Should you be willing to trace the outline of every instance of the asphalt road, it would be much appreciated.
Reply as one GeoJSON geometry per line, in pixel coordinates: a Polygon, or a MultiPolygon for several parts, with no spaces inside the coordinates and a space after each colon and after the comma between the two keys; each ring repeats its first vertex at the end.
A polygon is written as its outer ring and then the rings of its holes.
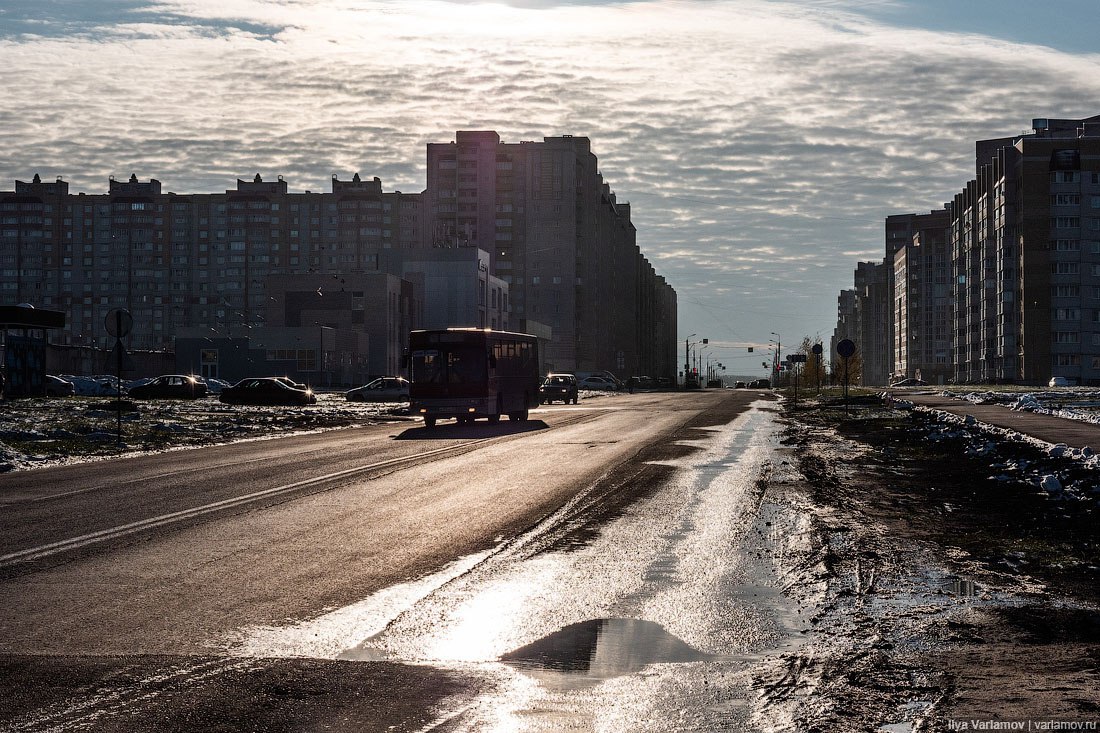
{"type": "Polygon", "coordinates": [[[223,641],[242,628],[286,625],[315,618],[487,552],[548,522],[590,535],[677,472],[662,461],[687,452],[678,442],[698,435],[697,427],[725,425],[762,394],[742,391],[625,395],[533,411],[529,423],[442,425],[429,432],[414,422],[296,436],[0,476],[0,676],[8,687],[0,702],[0,730],[94,729],[99,730],[377,730],[392,725],[411,731],[436,719],[435,705],[449,695],[475,693],[481,679],[443,668],[407,665],[386,658],[364,661],[256,658],[226,653],[223,641]]]}

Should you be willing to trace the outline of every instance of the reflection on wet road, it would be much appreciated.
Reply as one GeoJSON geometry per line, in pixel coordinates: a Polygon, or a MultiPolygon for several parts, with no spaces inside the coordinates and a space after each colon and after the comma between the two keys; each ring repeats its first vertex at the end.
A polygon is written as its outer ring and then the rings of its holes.
{"type": "Polygon", "coordinates": [[[661,486],[622,486],[631,497],[593,531],[576,532],[587,520],[583,496],[522,535],[438,575],[385,591],[356,605],[291,629],[257,629],[236,644],[239,653],[263,656],[295,655],[436,665],[485,679],[480,695],[447,701],[438,712],[438,730],[556,730],[571,728],[615,731],[752,728],[751,671],[763,656],[791,648],[799,636],[796,608],[776,589],[772,508],[762,500],[761,478],[769,471],[776,442],[775,416],[765,403],[758,403],[730,424],[699,429],[686,457],[664,463],[676,469],[661,486]]]}

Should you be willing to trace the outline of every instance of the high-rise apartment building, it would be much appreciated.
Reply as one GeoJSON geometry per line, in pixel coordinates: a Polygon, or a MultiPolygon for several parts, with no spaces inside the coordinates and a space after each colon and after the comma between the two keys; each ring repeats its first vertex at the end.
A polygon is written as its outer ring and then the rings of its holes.
{"type": "MultiPolygon", "coordinates": [[[[857,322],[857,292],[853,289],[845,289],[840,291],[838,298],[837,323],[830,341],[830,359],[834,381],[843,378],[843,359],[837,351],[838,344],[843,340],[847,339],[856,342],[859,335],[859,330],[857,322]]],[[[859,375],[850,372],[849,377],[854,382],[859,375]]]]}
{"type": "Polygon", "coordinates": [[[951,235],[955,275],[956,324],[956,379],[962,381],[1013,381],[1042,384],[1052,376],[1062,376],[1083,384],[1100,384],[1100,116],[1083,119],[1034,119],[1031,134],[976,143],[976,176],[955,198],[951,235]]]}
{"type": "MultiPolygon", "coordinates": [[[[232,340],[263,324],[271,306],[268,278],[293,275],[342,277],[378,272],[414,279],[423,292],[407,298],[450,325],[524,329],[546,339],[545,366],[555,369],[612,370],[621,375],[675,376],[676,295],[639,250],[628,204],[619,202],[601,176],[587,138],[562,136],[529,143],[503,144],[495,132],[458,132],[454,143],[428,145],[428,187],[424,194],[385,193],[379,179],[332,180],[330,192],[290,193],[285,180],[238,180],[235,189],[215,194],[164,193],[158,180],[111,180],[106,195],[70,195],[65,181],[16,183],[15,190],[0,194],[0,304],[28,303],[65,312],[68,326],[56,339],[64,345],[108,346],[103,317],[114,308],[128,308],[135,324],[124,344],[129,350],[170,350],[180,329],[210,329],[211,335],[232,340]],[[470,248],[469,256],[444,250],[470,248]]],[[[386,356],[371,355],[370,364],[394,364],[395,340],[373,338],[371,348],[385,344],[386,356]]],[[[371,312],[365,295],[348,306],[353,314],[371,312]]]]}
{"type": "MultiPolygon", "coordinates": [[[[420,194],[384,193],[379,179],[342,181],[333,176],[331,193],[289,193],[285,180],[265,181],[258,175],[251,181],[237,180],[237,188],[218,194],[176,194],[163,192],[159,180],[110,181],[107,195],[69,194],[66,182],[17,181],[14,191],[0,194],[0,304],[28,303],[66,313],[67,327],[52,338],[67,345],[107,345],[103,318],[113,308],[125,308],[133,314],[133,331],[124,341],[127,349],[169,350],[179,329],[203,328],[218,336],[237,338],[263,323],[271,299],[266,283],[268,276],[291,274],[338,275],[377,272],[379,254],[391,248],[418,248],[422,243],[420,194]]],[[[383,363],[392,363],[400,354],[388,354],[383,363]]]]}
{"type": "Polygon", "coordinates": [[[856,296],[856,320],[858,328],[858,338],[853,339],[857,344],[861,365],[861,385],[876,386],[886,384],[890,373],[889,364],[890,347],[887,337],[889,320],[891,311],[889,297],[892,274],[883,262],[858,262],[854,277],[856,296]]]}
{"type": "Polygon", "coordinates": [[[553,333],[545,355],[547,369],[612,370],[622,375],[675,376],[676,294],[639,251],[628,204],[618,202],[599,171],[587,137],[546,137],[540,142],[503,143],[493,131],[458,131],[453,142],[428,145],[425,232],[430,244],[437,247],[477,247],[490,252],[493,272],[509,284],[513,327],[535,331],[544,323],[553,333]]]}
{"type": "Polygon", "coordinates": [[[285,181],[237,181],[237,188],[221,194],[162,194],[160,181],[111,181],[108,195],[68,195],[65,182],[41,183],[36,176],[34,183],[17,182],[14,194],[0,194],[0,212],[5,223],[0,238],[4,269],[3,300],[27,300],[67,311],[71,326],[64,338],[77,342],[97,334],[102,314],[114,307],[128,307],[135,317],[134,348],[165,347],[170,324],[197,325],[215,323],[226,329],[250,324],[267,306],[262,279],[269,274],[300,272],[359,272],[376,270],[377,249],[420,245],[419,195],[383,194],[378,179],[350,187],[333,178],[333,193],[288,193],[285,181]]]}
{"type": "Polygon", "coordinates": [[[886,332],[892,335],[891,379],[918,378],[931,383],[941,384],[953,376],[952,343],[953,307],[950,254],[947,242],[951,220],[949,208],[924,214],[895,215],[887,219],[888,238],[892,222],[897,225],[902,218],[906,221],[909,239],[895,249],[890,263],[892,267],[892,300],[891,329],[886,332]]]}

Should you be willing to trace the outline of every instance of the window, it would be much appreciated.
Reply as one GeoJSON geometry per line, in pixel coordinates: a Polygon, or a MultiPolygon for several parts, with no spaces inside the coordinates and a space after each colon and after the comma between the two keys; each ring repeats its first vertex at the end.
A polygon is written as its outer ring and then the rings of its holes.
{"type": "Polygon", "coordinates": [[[1054,310],[1055,320],[1080,320],[1081,313],[1079,308],[1057,308],[1054,310]]]}
{"type": "Polygon", "coordinates": [[[1051,270],[1052,274],[1061,275],[1075,275],[1080,273],[1080,264],[1075,262],[1058,262],[1051,264],[1051,270]]]}
{"type": "Polygon", "coordinates": [[[1056,228],[1076,228],[1080,227],[1080,217],[1070,216],[1058,216],[1054,217],[1051,217],[1051,227],[1056,228]]]}
{"type": "Polygon", "coordinates": [[[1054,339],[1054,343],[1061,344],[1078,344],[1080,340],[1079,336],[1079,332],[1074,331],[1070,332],[1062,331],[1057,331],[1053,333],[1054,339]]]}
{"type": "Polygon", "coordinates": [[[1081,198],[1079,194],[1070,194],[1061,193],[1057,194],[1051,195],[1051,205],[1059,206],[1074,205],[1080,205],[1081,201],[1081,198]]]}
{"type": "Polygon", "coordinates": [[[1056,239],[1054,249],[1057,251],[1080,251],[1080,241],[1075,239],[1056,239]]]}

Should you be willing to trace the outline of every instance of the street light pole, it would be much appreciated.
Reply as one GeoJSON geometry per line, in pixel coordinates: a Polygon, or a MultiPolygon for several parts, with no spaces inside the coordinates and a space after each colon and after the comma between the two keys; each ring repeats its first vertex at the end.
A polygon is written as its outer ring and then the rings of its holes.
{"type": "Polygon", "coordinates": [[[781,336],[776,332],[771,332],[771,335],[776,336],[776,353],[773,362],[773,381],[777,386],[779,379],[779,370],[778,368],[781,357],[781,336]]]}
{"type": "Polygon", "coordinates": [[[685,338],[685,352],[684,381],[684,389],[687,390],[687,383],[690,366],[690,338],[691,338],[697,335],[694,332],[685,338]]]}

